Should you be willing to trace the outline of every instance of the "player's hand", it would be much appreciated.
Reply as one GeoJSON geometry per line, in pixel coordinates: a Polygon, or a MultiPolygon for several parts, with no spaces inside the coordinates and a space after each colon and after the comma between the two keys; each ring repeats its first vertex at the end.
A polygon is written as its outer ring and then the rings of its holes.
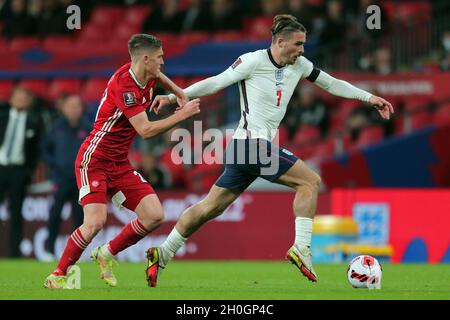
{"type": "Polygon", "coordinates": [[[390,118],[390,114],[395,112],[392,106],[389,102],[382,98],[377,96],[372,95],[369,101],[370,104],[377,109],[383,119],[389,120],[390,118]]]}
{"type": "Polygon", "coordinates": [[[181,114],[184,119],[187,119],[195,115],[200,113],[200,99],[198,98],[196,99],[194,99],[185,104],[184,107],[178,110],[177,113],[181,114]]]}
{"type": "Polygon", "coordinates": [[[164,107],[168,105],[170,105],[170,101],[167,95],[157,95],[153,100],[153,101],[150,107],[150,111],[151,113],[153,109],[155,113],[155,114],[159,114],[160,110],[164,107]]]}
{"type": "Polygon", "coordinates": [[[189,100],[188,96],[183,93],[182,95],[178,96],[177,97],[177,103],[178,105],[177,110],[178,110],[184,107],[189,101],[189,100]]]}

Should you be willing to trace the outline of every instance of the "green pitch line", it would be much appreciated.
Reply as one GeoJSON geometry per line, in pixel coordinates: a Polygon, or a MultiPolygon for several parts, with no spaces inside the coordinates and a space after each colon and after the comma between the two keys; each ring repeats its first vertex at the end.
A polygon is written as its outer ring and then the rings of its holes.
{"type": "Polygon", "coordinates": [[[202,299],[268,299],[273,300],[298,299],[450,299],[450,264],[433,265],[417,264],[383,265],[382,290],[353,289],[348,283],[346,277],[346,265],[314,265],[319,275],[319,282],[315,284],[310,282],[299,273],[295,267],[287,262],[209,261],[173,261],[161,276],[156,288],[147,287],[145,279],[145,263],[122,263],[115,269],[118,282],[117,288],[110,288],[100,279],[98,266],[93,263],[80,263],[81,273],[81,290],[49,290],[43,288],[44,279],[56,265],[28,260],[0,260],[0,299],[165,299],[169,300],[202,299]]]}

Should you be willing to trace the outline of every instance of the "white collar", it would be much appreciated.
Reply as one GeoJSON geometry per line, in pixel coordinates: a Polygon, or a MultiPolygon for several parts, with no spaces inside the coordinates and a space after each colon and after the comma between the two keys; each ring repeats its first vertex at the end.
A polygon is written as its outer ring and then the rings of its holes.
{"type": "Polygon", "coordinates": [[[131,75],[131,76],[140,89],[145,89],[145,88],[147,84],[143,85],[138,81],[131,67],[130,66],[129,71],[131,75]]]}
{"type": "Polygon", "coordinates": [[[12,107],[10,109],[10,115],[16,117],[24,117],[26,114],[27,113],[26,110],[22,111],[18,111],[16,108],[12,107]]]}

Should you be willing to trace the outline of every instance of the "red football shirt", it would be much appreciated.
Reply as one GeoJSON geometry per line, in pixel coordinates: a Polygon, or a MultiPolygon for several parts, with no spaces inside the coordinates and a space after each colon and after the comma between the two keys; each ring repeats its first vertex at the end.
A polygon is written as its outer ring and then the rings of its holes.
{"type": "Polygon", "coordinates": [[[120,162],[127,161],[128,153],[132,142],[137,133],[128,119],[138,114],[146,109],[149,105],[151,101],[153,90],[156,80],[151,80],[144,86],[139,84],[130,68],[131,63],[128,63],[117,70],[108,82],[107,87],[103,94],[96,116],[93,129],[85,140],[80,148],[79,156],[83,159],[78,159],[81,163],[84,166],[95,160],[120,162]]]}

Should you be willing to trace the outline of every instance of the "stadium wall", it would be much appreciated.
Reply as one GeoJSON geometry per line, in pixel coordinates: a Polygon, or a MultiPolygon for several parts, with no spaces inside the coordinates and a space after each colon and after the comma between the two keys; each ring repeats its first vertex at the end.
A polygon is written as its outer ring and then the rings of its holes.
{"type": "MultiPolygon", "coordinates": [[[[359,224],[359,239],[377,244],[388,243],[394,248],[393,262],[450,262],[450,235],[447,230],[450,225],[450,190],[414,189],[338,189],[320,195],[318,213],[323,214],[333,213],[338,216],[352,216],[359,224]]],[[[294,238],[292,211],[293,192],[247,192],[242,195],[221,217],[205,225],[200,232],[194,234],[179,253],[178,259],[202,259],[225,260],[235,259],[272,260],[281,260],[294,238]]],[[[134,246],[119,254],[119,260],[141,261],[145,259],[144,252],[148,247],[161,244],[169,233],[183,210],[202,199],[204,195],[168,192],[159,194],[166,216],[166,221],[161,227],[134,246]]],[[[21,247],[24,256],[34,258],[42,258],[47,234],[46,226],[52,197],[49,195],[28,197],[23,205],[23,214],[25,221],[24,240],[21,247]]],[[[81,258],[88,261],[90,249],[113,238],[127,222],[134,218],[134,214],[126,210],[120,210],[109,204],[108,223],[81,258]]],[[[63,222],[61,232],[56,244],[56,254],[61,254],[73,226],[70,217],[70,207],[67,203],[63,211],[63,222]]],[[[0,257],[6,257],[8,220],[4,204],[0,209],[0,257]]]]}

